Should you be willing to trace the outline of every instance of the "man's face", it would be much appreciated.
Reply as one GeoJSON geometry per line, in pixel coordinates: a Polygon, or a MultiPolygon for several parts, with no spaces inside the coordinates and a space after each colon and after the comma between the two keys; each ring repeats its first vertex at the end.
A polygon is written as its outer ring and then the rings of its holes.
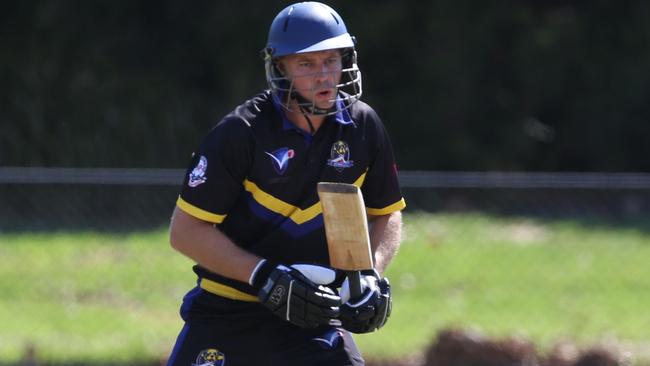
{"type": "Polygon", "coordinates": [[[285,77],[293,82],[293,89],[299,93],[302,97],[312,102],[319,108],[325,109],[332,106],[336,97],[337,90],[336,86],[340,83],[342,66],[341,54],[339,50],[328,50],[324,51],[311,52],[291,55],[283,57],[279,60],[279,67],[285,77]]]}

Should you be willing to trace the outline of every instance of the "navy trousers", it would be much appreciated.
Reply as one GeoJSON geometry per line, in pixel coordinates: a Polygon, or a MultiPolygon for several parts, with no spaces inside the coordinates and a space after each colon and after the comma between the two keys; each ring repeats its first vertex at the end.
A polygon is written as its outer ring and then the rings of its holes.
{"type": "Polygon", "coordinates": [[[232,300],[218,296],[196,287],[185,296],[181,308],[181,316],[186,323],[179,335],[167,365],[172,366],[291,366],[295,365],[324,366],[360,366],[365,364],[350,333],[343,329],[327,326],[311,329],[302,329],[272,314],[259,303],[232,300]]]}

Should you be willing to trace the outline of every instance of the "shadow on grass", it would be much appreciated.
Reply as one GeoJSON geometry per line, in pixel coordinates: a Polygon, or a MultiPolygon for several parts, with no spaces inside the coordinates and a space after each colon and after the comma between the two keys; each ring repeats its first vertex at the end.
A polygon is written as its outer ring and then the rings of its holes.
{"type": "MultiPolygon", "coordinates": [[[[398,359],[386,360],[368,360],[366,366],[534,366],[627,366],[631,365],[648,366],[647,363],[633,363],[633,355],[616,345],[596,345],[582,348],[568,342],[557,343],[549,352],[543,353],[539,352],[531,341],[521,337],[489,338],[477,332],[456,328],[442,329],[428,347],[421,353],[398,359]]],[[[158,366],[165,365],[165,360],[158,360],[122,363],[103,363],[81,362],[51,363],[40,363],[36,361],[36,351],[26,353],[25,361],[17,363],[0,363],[0,366],[158,366]]]]}

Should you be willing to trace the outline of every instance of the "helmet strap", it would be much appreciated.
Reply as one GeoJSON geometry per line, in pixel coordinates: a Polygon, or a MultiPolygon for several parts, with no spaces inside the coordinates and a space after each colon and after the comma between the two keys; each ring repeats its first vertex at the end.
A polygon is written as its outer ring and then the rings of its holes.
{"type": "Polygon", "coordinates": [[[312,135],[313,136],[316,132],[312,122],[308,115],[309,114],[305,106],[300,105],[300,109],[307,122],[310,129],[310,135],[312,135]]]}
{"type": "Polygon", "coordinates": [[[304,115],[306,113],[313,115],[327,115],[333,112],[337,111],[336,101],[332,107],[326,109],[317,107],[314,102],[310,101],[302,96],[296,91],[291,91],[291,99],[295,99],[304,115]]]}

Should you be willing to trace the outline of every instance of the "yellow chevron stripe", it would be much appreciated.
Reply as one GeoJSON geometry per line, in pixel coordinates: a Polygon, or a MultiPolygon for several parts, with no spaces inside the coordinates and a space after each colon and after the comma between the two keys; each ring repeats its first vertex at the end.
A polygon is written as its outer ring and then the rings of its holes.
{"type": "Polygon", "coordinates": [[[353,184],[358,187],[360,188],[364,182],[365,180],[366,174],[368,169],[366,169],[366,170],[353,184]]]}
{"type": "Polygon", "coordinates": [[[393,212],[399,211],[405,208],[406,204],[404,198],[401,199],[401,200],[383,208],[366,208],[366,212],[370,215],[374,215],[376,216],[389,214],[393,212]]]}
{"type": "Polygon", "coordinates": [[[200,282],[200,287],[211,293],[227,298],[235,300],[251,302],[257,302],[259,301],[257,297],[228,286],[222,284],[205,278],[202,278],[200,282]]]}
{"type": "Polygon", "coordinates": [[[195,217],[205,221],[214,223],[218,224],[224,221],[227,215],[220,215],[209,212],[192,205],[184,200],[179,196],[177,200],[176,205],[185,212],[195,217]]]}
{"type": "MultiPolygon", "coordinates": [[[[297,224],[302,224],[313,219],[317,216],[322,213],[322,207],[319,202],[305,209],[301,209],[298,207],[285,202],[260,189],[256,184],[246,179],[244,181],[244,186],[245,190],[251,193],[253,197],[259,204],[276,213],[289,218],[297,224]]],[[[365,171],[353,184],[360,188],[366,177],[365,171]]]]}

